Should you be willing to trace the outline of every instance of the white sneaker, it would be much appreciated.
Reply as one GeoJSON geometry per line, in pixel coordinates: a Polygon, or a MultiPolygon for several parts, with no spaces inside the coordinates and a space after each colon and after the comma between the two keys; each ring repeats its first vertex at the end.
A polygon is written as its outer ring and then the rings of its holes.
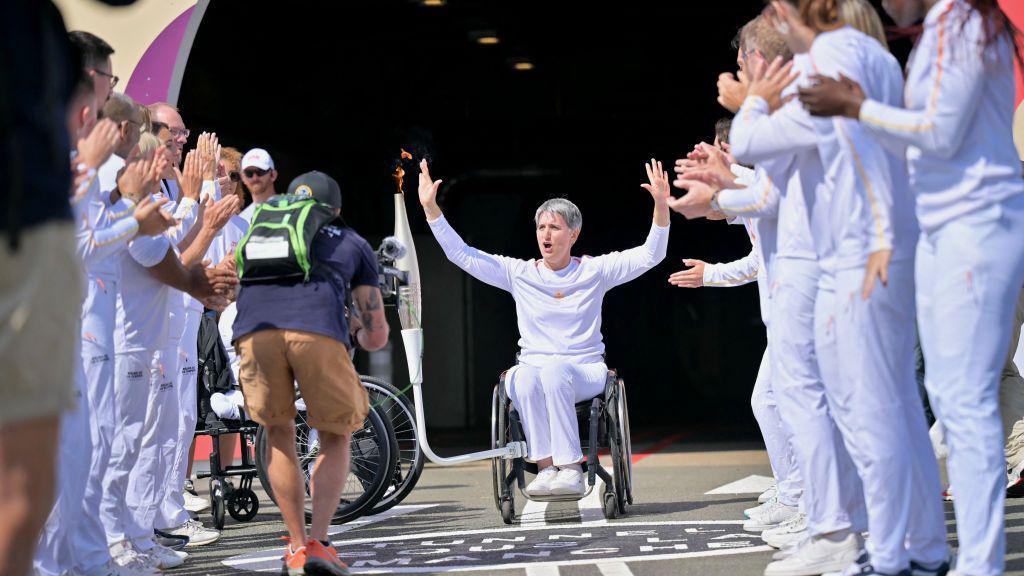
{"type": "Polygon", "coordinates": [[[145,554],[154,558],[158,564],[158,568],[162,570],[175,568],[182,565],[189,555],[185,552],[172,550],[155,542],[154,548],[145,551],[145,554]]]}
{"type": "Polygon", "coordinates": [[[749,519],[755,515],[759,514],[763,511],[768,509],[773,503],[777,501],[777,498],[773,498],[768,501],[753,507],[745,509],[743,512],[744,518],[749,519]]]}
{"type": "Polygon", "coordinates": [[[849,533],[836,541],[826,537],[812,537],[808,543],[797,548],[791,556],[782,560],[774,561],[768,565],[764,572],[765,576],[816,576],[826,572],[841,571],[857,560],[861,552],[862,544],[858,534],[849,533]]]}
{"type": "Polygon", "coordinates": [[[585,492],[585,487],[584,478],[582,472],[573,468],[563,468],[558,470],[556,477],[550,484],[550,493],[553,495],[570,495],[582,497],[585,492]]]}
{"type": "Polygon", "coordinates": [[[775,548],[780,549],[790,543],[795,543],[802,539],[808,535],[807,526],[807,519],[805,514],[799,513],[792,519],[762,533],[761,538],[766,544],[775,548]]]}
{"type": "Polygon", "coordinates": [[[769,488],[760,494],[757,500],[760,505],[774,499],[777,497],[778,493],[777,485],[774,485],[769,488]]]}
{"type": "Polygon", "coordinates": [[[795,506],[788,506],[776,500],[769,504],[765,504],[766,508],[752,513],[749,520],[743,524],[744,530],[754,532],[761,532],[778,526],[799,514],[799,509],[795,506]]]}
{"type": "Polygon", "coordinates": [[[538,472],[534,480],[527,485],[524,493],[528,496],[547,496],[551,494],[550,487],[551,482],[555,479],[558,471],[554,466],[550,466],[538,472]]]}
{"type": "Polygon", "coordinates": [[[112,562],[124,572],[131,574],[156,574],[159,570],[157,562],[152,556],[138,552],[129,542],[125,541],[114,545],[111,549],[112,562]]]}
{"type": "Polygon", "coordinates": [[[194,494],[186,490],[184,493],[184,506],[186,510],[192,513],[200,513],[209,509],[210,508],[210,504],[209,500],[194,494]]]}
{"type": "Polygon", "coordinates": [[[799,547],[807,544],[810,540],[810,536],[808,532],[802,532],[800,538],[786,543],[778,550],[773,553],[772,560],[781,560],[793,555],[799,547]]]}
{"type": "Polygon", "coordinates": [[[198,520],[189,520],[180,526],[174,529],[164,531],[170,534],[180,536],[185,536],[189,539],[186,545],[188,547],[207,545],[216,542],[220,537],[220,532],[214,529],[204,527],[198,520]]]}
{"type": "Polygon", "coordinates": [[[160,573],[156,571],[133,570],[120,566],[112,559],[106,563],[90,570],[85,571],[73,570],[69,572],[69,576],[156,576],[160,573]]]}

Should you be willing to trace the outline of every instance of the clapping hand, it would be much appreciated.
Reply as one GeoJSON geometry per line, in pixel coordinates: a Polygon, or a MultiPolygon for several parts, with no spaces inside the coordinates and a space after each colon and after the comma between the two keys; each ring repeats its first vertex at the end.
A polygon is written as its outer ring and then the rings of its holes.
{"type": "Polygon", "coordinates": [[[184,170],[180,170],[176,167],[174,168],[183,197],[189,198],[197,202],[201,191],[203,179],[202,168],[199,155],[196,150],[188,152],[184,162],[184,170]]]}
{"type": "Polygon", "coordinates": [[[799,77],[798,73],[792,72],[794,62],[783,63],[782,57],[777,57],[769,64],[758,60],[751,63],[751,78],[748,92],[748,96],[757,96],[762,98],[769,104],[769,109],[773,112],[790,100],[792,96],[782,99],[782,91],[791,84],[799,77]]]}
{"type": "Polygon", "coordinates": [[[685,288],[697,288],[703,286],[703,278],[705,266],[705,262],[693,259],[683,259],[684,265],[691,267],[674,273],[669,278],[669,283],[674,286],[685,288]]]}
{"type": "Polygon", "coordinates": [[[648,191],[652,196],[657,204],[667,202],[671,195],[668,179],[668,172],[663,170],[662,162],[652,159],[645,167],[649,181],[649,183],[641,184],[641,187],[648,191]]]}
{"type": "Polygon", "coordinates": [[[735,114],[741,106],[747,95],[749,86],[749,79],[744,71],[739,71],[736,77],[731,73],[724,73],[720,74],[717,84],[719,95],[717,99],[718,103],[730,112],[735,114]]]}
{"type": "Polygon", "coordinates": [[[118,143],[119,135],[117,124],[109,119],[103,119],[96,124],[85,138],[80,139],[77,144],[78,157],[77,162],[84,164],[87,169],[97,169],[109,159],[118,143]]]}
{"type": "Polygon", "coordinates": [[[825,76],[817,75],[812,77],[812,86],[799,89],[799,96],[800,100],[809,113],[815,116],[844,116],[855,119],[859,118],[861,107],[866,98],[864,91],[858,83],[842,74],[838,80],[825,76]]]}

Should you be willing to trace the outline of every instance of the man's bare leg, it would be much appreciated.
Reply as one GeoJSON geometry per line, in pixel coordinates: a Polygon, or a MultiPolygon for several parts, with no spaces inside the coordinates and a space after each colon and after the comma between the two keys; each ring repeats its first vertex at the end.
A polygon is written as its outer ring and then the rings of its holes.
{"type": "Polygon", "coordinates": [[[350,442],[351,436],[319,431],[320,452],[311,477],[311,489],[313,501],[313,514],[310,537],[322,541],[328,541],[327,530],[340,499],[347,479],[350,463],[350,442]]]}
{"type": "Polygon", "coordinates": [[[295,430],[292,421],[286,424],[266,426],[267,437],[270,450],[268,473],[275,498],[290,536],[293,550],[305,545],[306,541],[304,502],[305,498],[305,484],[299,466],[295,445],[295,430]]]}
{"type": "Polygon", "coordinates": [[[0,426],[0,516],[3,520],[0,524],[0,574],[20,576],[29,572],[40,532],[54,503],[56,461],[59,430],[59,415],[53,415],[0,426]]]}

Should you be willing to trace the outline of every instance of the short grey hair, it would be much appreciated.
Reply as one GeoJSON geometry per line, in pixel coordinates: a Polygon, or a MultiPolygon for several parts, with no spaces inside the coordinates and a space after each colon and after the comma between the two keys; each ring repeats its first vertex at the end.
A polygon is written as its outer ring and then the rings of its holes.
{"type": "Polygon", "coordinates": [[[582,216],[580,210],[575,204],[568,200],[563,198],[554,198],[546,201],[542,204],[538,208],[535,214],[535,224],[539,226],[539,219],[542,214],[546,212],[561,216],[571,230],[577,230],[581,228],[582,224],[582,216]]]}

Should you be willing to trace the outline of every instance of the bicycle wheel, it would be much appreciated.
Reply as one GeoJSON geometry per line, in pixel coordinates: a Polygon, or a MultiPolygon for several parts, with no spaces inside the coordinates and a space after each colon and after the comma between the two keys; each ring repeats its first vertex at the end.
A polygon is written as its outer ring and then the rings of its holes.
{"type": "MultiPolygon", "coordinates": [[[[376,408],[370,407],[363,428],[353,433],[350,442],[351,455],[350,470],[338,507],[331,519],[336,523],[348,522],[366,513],[377,503],[387,487],[387,481],[396,464],[397,453],[393,448],[394,435],[390,420],[376,408]]],[[[305,480],[306,494],[305,514],[307,522],[312,520],[312,504],[310,496],[310,476],[320,451],[318,432],[309,426],[304,410],[297,413],[295,425],[296,448],[300,469],[305,480]]],[[[261,483],[271,500],[276,501],[266,468],[268,444],[265,430],[261,425],[256,435],[256,461],[257,473],[261,483]]]]}
{"type": "Polygon", "coordinates": [[[393,427],[398,449],[398,457],[395,469],[382,498],[367,514],[377,514],[389,509],[402,501],[414,488],[422,472],[425,458],[418,441],[413,403],[394,386],[382,379],[361,374],[360,378],[367,390],[370,400],[370,405],[376,407],[389,418],[393,427]]]}

